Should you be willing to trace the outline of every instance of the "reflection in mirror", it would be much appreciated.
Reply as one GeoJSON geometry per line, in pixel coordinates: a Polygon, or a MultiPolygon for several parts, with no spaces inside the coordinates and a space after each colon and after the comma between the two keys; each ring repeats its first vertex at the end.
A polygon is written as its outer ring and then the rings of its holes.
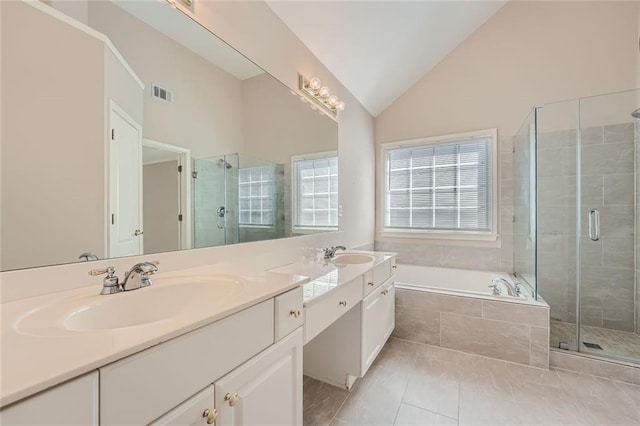
{"type": "Polygon", "coordinates": [[[337,124],[290,90],[181,12],[163,2],[108,0],[51,1],[0,2],[2,41],[2,240],[0,270],[6,270],[141,254],[288,237],[304,233],[336,230],[338,225],[337,166],[337,124]]]}

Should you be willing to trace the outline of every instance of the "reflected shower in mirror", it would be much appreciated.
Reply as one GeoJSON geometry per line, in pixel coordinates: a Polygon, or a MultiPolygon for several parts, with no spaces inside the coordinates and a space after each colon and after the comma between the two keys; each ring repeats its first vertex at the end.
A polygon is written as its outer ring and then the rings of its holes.
{"type": "Polygon", "coordinates": [[[1,271],[65,263],[289,237],[305,233],[337,230],[337,122],[301,100],[299,96],[176,8],[159,1],[81,0],[69,2],[1,1],[2,79],[1,271]],[[295,173],[295,164],[302,158],[325,159],[302,175],[295,173]],[[301,227],[296,218],[303,216],[308,219],[301,227]],[[64,3],[63,11],[55,8],[64,3]]]}

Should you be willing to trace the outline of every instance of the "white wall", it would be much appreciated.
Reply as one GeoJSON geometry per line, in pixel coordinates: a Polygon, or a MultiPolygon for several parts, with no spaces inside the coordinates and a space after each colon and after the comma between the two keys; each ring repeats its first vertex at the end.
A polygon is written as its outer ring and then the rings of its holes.
{"type": "Polygon", "coordinates": [[[397,100],[376,119],[376,140],[380,142],[495,127],[503,137],[513,136],[532,107],[548,102],[631,89],[636,85],[638,74],[636,67],[638,51],[638,14],[639,2],[557,2],[511,1],[461,44],[430,72],[397,100]]]}
{"type": "Polygon", "coordinates": [[[636,85],[639,71],[637,67],[640,2],[555,2],[511,1],[454,50],[441,62],[375,119],[376,144],[387,142],[498,127],[500,146],[500,248],[471,243],[466,246],[413,239],[393,240],[376,235],[376,248],[399,251],[399,261],[476,269],[500,269],[508,271],[512,268],[513,233],[513,158],[511,154],[512,138],[532,108],[546,102],[630,89],[636,85]]]}
{"type": "Polygon", "coordinates": [[[104,167],[104,68],[105,56],[103,43],[20,2],[2,2],[2,70],[3,102],[2,115],[2,250],[1,269],[10,269],[75,260],[81,252],[91,251],[103,257],[104,239],[103,224],[105,195],[102,191],[104,167]],[[49,235],[45,241],[40,235],[49,235]],[[23,22],[33,22],[29,27],[23,22]]]}

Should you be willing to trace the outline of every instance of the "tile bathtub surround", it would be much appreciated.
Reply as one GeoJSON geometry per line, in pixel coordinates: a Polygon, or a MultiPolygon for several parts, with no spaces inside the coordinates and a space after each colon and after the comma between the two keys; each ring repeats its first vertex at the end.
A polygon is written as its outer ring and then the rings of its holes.
{"type": "Polygon", "coordinates": [[[375,246],[375,251],[389,251],[398,253],[398,262],[404,264],[495,271],[513,273],[513,201],[514,191],[513,168],[513,138],[500,138],[499,143],[499,202],[498,215],[499,229],[501,248],[466,245],[454,245],[440,244],[435,240],[414,239],[408,238],[402,240],[396,239],[390,240],[376,237],[375,246]]]}
{"type": "Polygon", "coordinates": [[[336,426],[359,425],[419,425],[442,424],[446,425],[549,424],[610,424],[633,425],[640,423],[640,387],[588,375],[553,369],[544,370],[412,342],[391,338],[385,346],[367,375],[357,383],[352,392],[322,384],[308,377],[304,383],[304,426],[329,425],[336,426]],[[326,401],[326,404],[313,403],[307,406],[306,401],[326,401]]]}
{"type": "Polygon", "coordinates": [[[549,308],[545,306],[536,306],[446,295],[437,293],[396,289],[396,325],[392,336],[409,341],[443,347],[484,356],[542,368],[548,368],[549,334],[549,308]]]}

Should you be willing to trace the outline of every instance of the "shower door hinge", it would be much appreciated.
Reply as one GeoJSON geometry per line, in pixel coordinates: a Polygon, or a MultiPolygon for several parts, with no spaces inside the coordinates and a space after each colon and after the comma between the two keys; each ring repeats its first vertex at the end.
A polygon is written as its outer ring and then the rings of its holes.
{"type": "Polygon", "coordinates": [[[183,216],[184,215],[180,214],[178,216],[178,221],[181,222],[183,221],[183,216]]]}
{"type": "Polygon", "coordinates": [[[182,173],[183,169],[182,165],[179,165],[178,168],[178,173],[182,173]]]}
{"type": "Polygon", "coordinates": [[[192,174],[192,178],[195,179],[197,178],[198,174],[198,172],[197,171],[193,171],[192,174]]]}
{"type": "Polygon", "coordinates": [[[516,150],[515,146],[513,146],[512,149],[512,153],[515,154],[516,150]]]}

